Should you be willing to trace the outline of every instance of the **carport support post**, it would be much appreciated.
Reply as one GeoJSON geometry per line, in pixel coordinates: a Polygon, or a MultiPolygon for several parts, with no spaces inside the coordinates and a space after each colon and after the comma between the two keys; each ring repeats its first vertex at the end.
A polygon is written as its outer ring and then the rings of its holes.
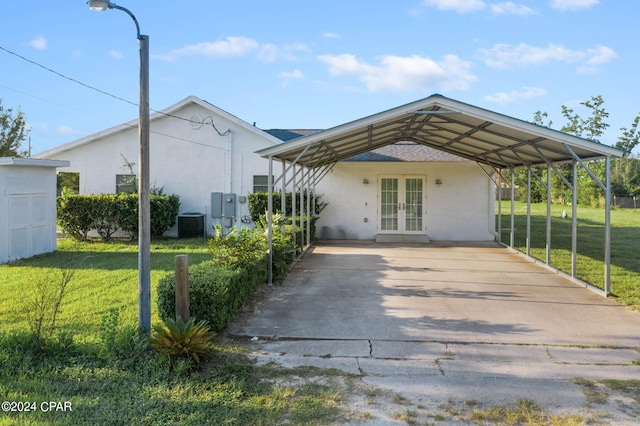
{"type": "Polygon", "coordinates": [[[510,238],[510,244],[511,248],[515,248],[515,172],[513,168],[511,170],[511,189],[510,193],[511,197],[511,209],[510,238]]]}
{"type": "Polygon", "coordinates": [[[578,183],[578,163],[574,160],[572,164],[573,165],[572,200],[572,253],[571,276],[576,279],[577,271],[577,205],[578,201],[577,197],[578,183]]]}
{"type": "Polygon", "coordinates": [[[311,179],[312,177],[310,169],[307,180],[306,191],[306,209],[307,213],[306,230],[306,246],[309,247],[311,241],[310,237],[311,225],[311,198],[310,200],[311,194],[311,179]]]}
{"type": "Polygon", "coordinates": [[[604,291],[607,296],[610,294],[610,242],[611,238],[610,221],[611,193],[611,184],[610,173],[611,157],[606,155],[605,162],[605,228],[605,238],[604,281],[604,291]]]}
{"type": "Polygon", "coordinates": [[[300,203],[300,241],[301,253],[304,248],[305,231],[304,214],[305,216],[304,195],[305,181],[305,177],[304,166],[299,169],[301,174],[300,183],[299,199],[300,203]]]}
{"type": "Polygon", "coordinates": [[[292,239],[294,243],[293,261],[297,258],[297,250],[296,245],[297,247],[296,230],[296,196],[295,192],[296,190],[296,166],[294,163],[292,166],[292,214],[291,218],[292,226],[292,239]]]}
{"type": "Polygon", "coordinates": [[[550,266],[551,260],[551,198],[552,194],[551,189],[551,164],[547,162],[547,207],[546,211],[547,215],[546,220],[546,264],[550,266]]]}
{"type": "Polygon", "coordinates": [[[286,166],[284,158],[282,161],[281,192],[281,211],[282,219],[281,230],[284,235],[285,229],[286,208],[286,166]]]}
{"type": "Polygon", "coordinates": [[[527,237],[526,246],[526,254],[531,257],[531,176],[532,172],[531,170],[531,166],[527,166],[527,207],[526,230],[527,237]]]}
{"type": "Polygon", "coordinates": [[[502,242],[502,210],[501,206],[502,196],[502,176],[501,171],[498,171],[497,191],[498,195],[498,240],[501,244],[502,242]]]}
{"type": "Polygon", "coordinates": [[[268,189],[268,205],[267,210],[268,240],[268,284],[270,287],[273,283],[273,229],[272,231],[273,223],[273,212],[272,214],[273,206],[273,160],[272,156],[269,156],[268,177],[267,176],[268,189]]]}

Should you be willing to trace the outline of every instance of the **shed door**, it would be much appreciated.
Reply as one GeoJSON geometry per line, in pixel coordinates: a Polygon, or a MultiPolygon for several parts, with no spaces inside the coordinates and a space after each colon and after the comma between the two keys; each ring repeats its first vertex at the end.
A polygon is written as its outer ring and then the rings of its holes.
{"type": "Polygon", "coordinates": [[[48,194],[21,194],[19,195],[10,195],[8,201],[9,248],[9,260],[14,260],[22,258],[30,257],[34,255],[50,251],[51,241],[51,235],[50,228],[52,225],[47,202],[48,198],[48,194]]]}
{"type": "Polygon", "coordinates": [[[423,234],[425,230],[424,225],[425,176],[386,176],[380,178],[379,185],[379,229],[381,233],[423,234]]]}

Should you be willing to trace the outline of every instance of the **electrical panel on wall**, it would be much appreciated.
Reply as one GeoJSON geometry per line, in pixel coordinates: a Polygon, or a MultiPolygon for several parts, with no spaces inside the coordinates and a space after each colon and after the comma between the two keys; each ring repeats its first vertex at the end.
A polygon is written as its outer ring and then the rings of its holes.
{"type": "Polygon", "coordinates": [[[221,218],[223,215],[223,192],[211,192],[211,218],[221,218]]]}

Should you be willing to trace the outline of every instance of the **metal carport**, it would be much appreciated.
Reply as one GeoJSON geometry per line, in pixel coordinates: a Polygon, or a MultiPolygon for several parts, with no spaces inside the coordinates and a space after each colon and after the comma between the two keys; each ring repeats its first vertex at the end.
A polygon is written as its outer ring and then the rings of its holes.
{"type": "MultiPolygon", "coordinates": [[[[514,199],[515,167],[526,167],[528,172],[525,184],[527,188],[527,218],[526,255],[530,257],[530,187],[532,178],[538,179],[547,191],[546,262],[550,266],[551,240],[551,175],[554,171],[572,191],[572,266],[571,277],[576,280],[577,222],[577,167],[583,167],[605,192],[604,295],[610,295],[610,157],[621,157],[624,152],[618,149],[474,106],[436,94],[424,99],[329,129],[258,151],[259,155],[269,159],[269,190],[268,223],[270,259],[269,266],[269,283],[272,283],[272,214],[274,185],[279,184],[282,195],[281,203],[284,209],[286,187],[299,188],[301,200],[304,192],[310,193],[313,186],[328,173],[336,162],[397,142],[410,141],[462,157],[493,168],[498,178],[487,174],[499,189],[506,171],[511,173],[511,212],[510,247],[514,249],[514,199]],[[601,181],[590,169],[587,160],[605,160],[605,182],[601,181]],[[558,170],[555,165],[561,163],[571,163],[573,167],[573,181],[569,182],[558,170]],[[535,166],[547,166],[546,183],[531,169],[535,166]],[[282,173],[274,180],[273,159],[282,161],[282,173]]],[[[301,218],[302,238],[300,245],[309,244],[310,225],[307,220],[306,227],[301,218]]],[[[301,204],[300,218],[312,208],[307,196],[307,205],[301,204]]],[[[501,233],[501,212],[498,219],[498,233],[501,233]]],[[[295,233],[296,214],[294,202],[293,220],[295,233]]]]}

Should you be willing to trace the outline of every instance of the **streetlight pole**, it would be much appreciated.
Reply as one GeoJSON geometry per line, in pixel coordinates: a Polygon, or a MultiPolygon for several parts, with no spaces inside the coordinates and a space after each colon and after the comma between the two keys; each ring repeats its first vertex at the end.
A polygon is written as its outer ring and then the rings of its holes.
{"type": "Polygon", "coordinates": [[[149,117],[149,36],[140,34],[140,28],[136,17],[127,9],[117,5],[108,0],[90,0],[86,2],[91,10],[102,11],[108,9],[115,9],[123,11],[129,15],[135,23],[140,50],[140,75],[139,80],[140,90],[139,113],[139,144],[138,177],[139,214],[138,221],[138,309],[139,326],[145,333],[149,333],[151,328],[150,273],[150,193],[149,142],[150,138],[149,117]]]}

